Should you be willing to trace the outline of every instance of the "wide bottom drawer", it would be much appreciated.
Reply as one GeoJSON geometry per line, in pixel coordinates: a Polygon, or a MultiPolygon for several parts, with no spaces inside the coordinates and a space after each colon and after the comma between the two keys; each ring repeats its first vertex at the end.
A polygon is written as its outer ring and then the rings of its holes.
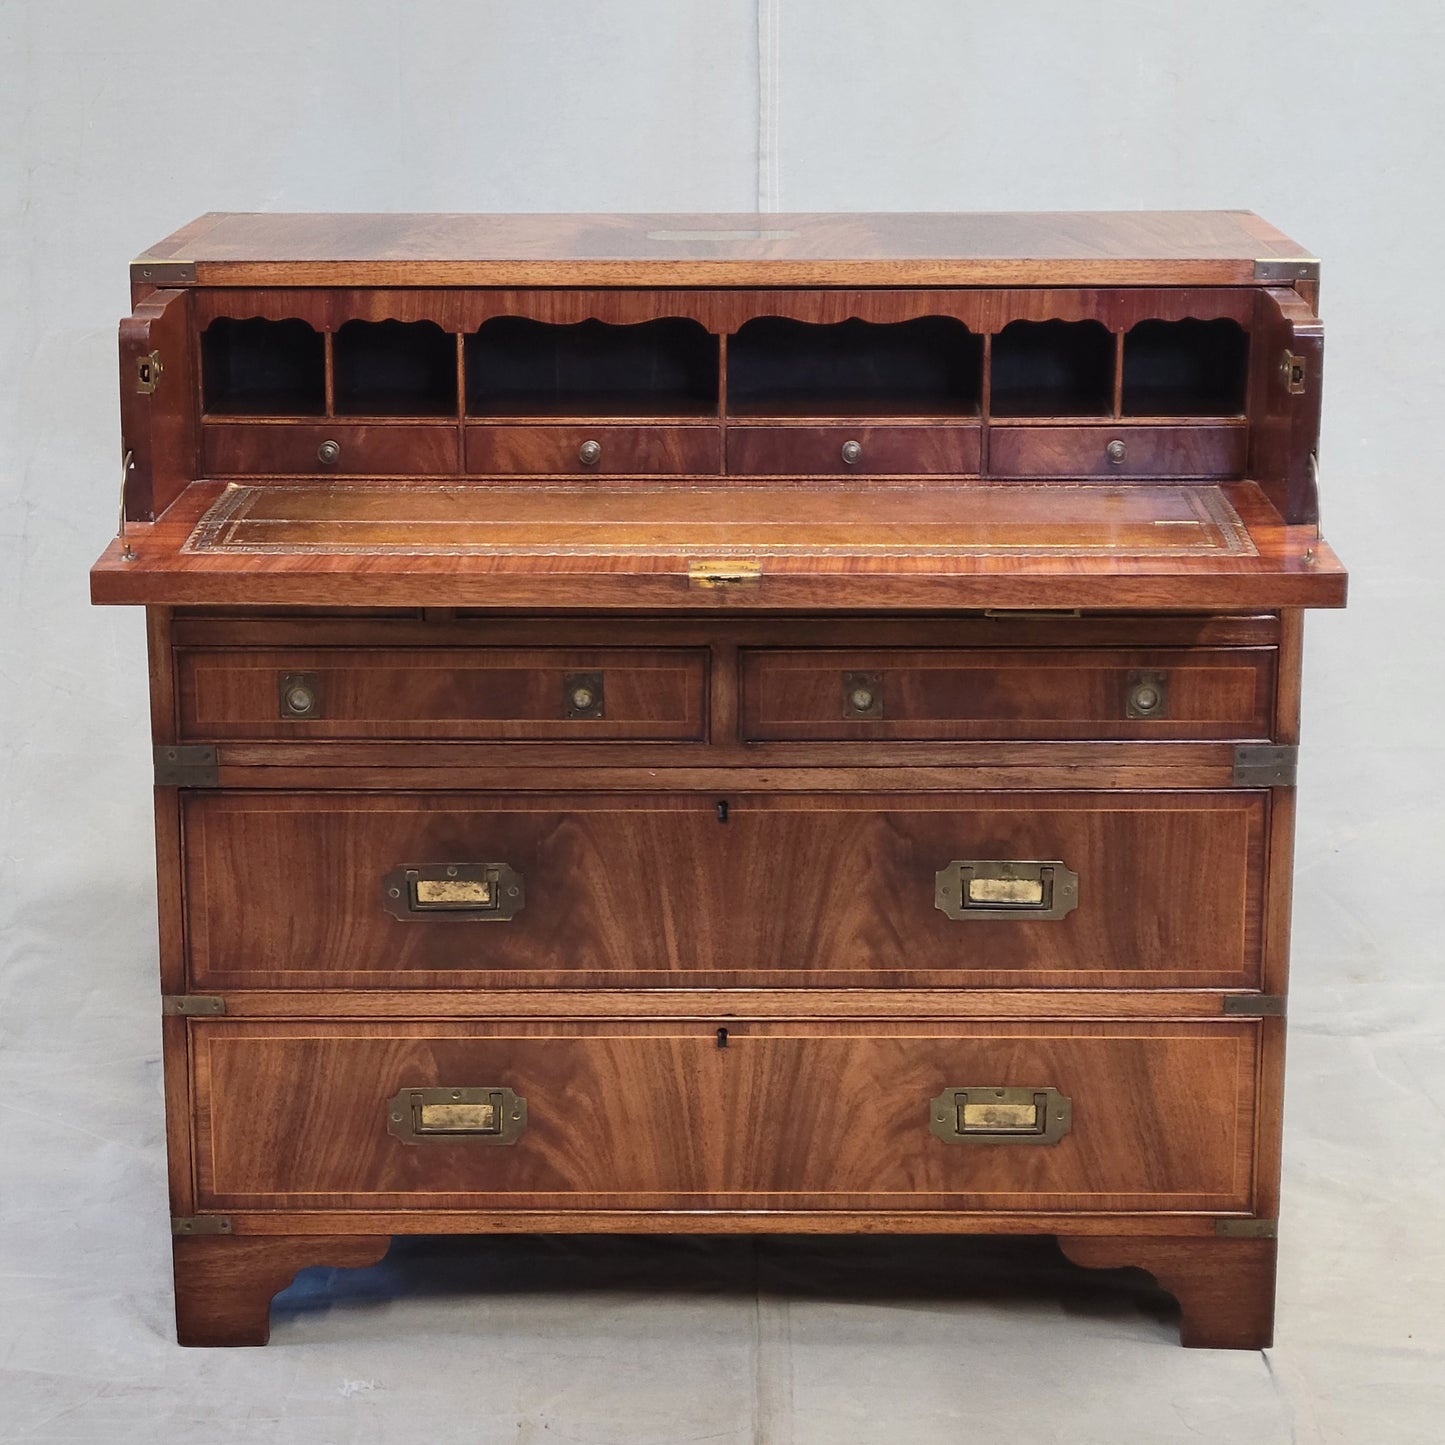
{"type": "Polygon", "coordinates": [[[1193,1022],[525,1021],[454,1022],[192,1021],[198,1207],[204,1209],[451,1208],[1238,1211],[1250,1207],[1258,1021],[1193,1022]]]}

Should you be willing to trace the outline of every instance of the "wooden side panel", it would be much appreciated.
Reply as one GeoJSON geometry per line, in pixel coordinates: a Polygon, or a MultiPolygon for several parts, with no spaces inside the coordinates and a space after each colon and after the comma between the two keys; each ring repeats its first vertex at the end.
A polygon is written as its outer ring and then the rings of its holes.
{"type": "Polygon", "coordinates": [[[177,290],[154,291],[137,303],[131,316],[122,320],[119,329],[119,361],[122,456],[131,459],[126,481],[126,520],[148,522],[159,516],[197,475],[195,359],[192,341],[190,293],[177,290]]]}
{"type": "Polygon", "coordinates": [[[185,798],[191,979],[198,988],[721,986],[952,986],[1253,987],[1258,977],[1266,792],[872,795],[586,795],[194,793],[185,798]],[[953,920],[935,906],[936,873],[957,859],[1059,860],[1079,876],[1079,906],[1060,919],[953,920]],[[398,867],[503,862],[524,877],[525,905],[510,921],[461,921],[447,914],[400,922],[387,908],[382,879],[398,867]]]}
{"type": "Polygon", "coordinates": [[[300,742],[323,739],[430,739],[562,741],[621,740],[698,741],[705,736],[707,653],[701,649],[509,649],[479,648],[221,650],[180,652],[178,659],[181,736],[200,740],[275,739],[300,742]],[[302,673],[318,703],[312,716],[281,718],[278,681],[302,673]],[[583,685],[600,703],[600,716],[576,716],[573,695],[583,685]]]}
{"type": "Polygon", "coordinates": [[[743,653],[743,737],[755,741],[922,741],[952,739],[1268,739],[1274,690],[1274,649],[1072,650],[748,650],[743,653]],[[1131,697],[1148,679],[1154,696],[1164,699],[1152,716],[1130,716],[1131,697]],[[876,716],[859,717],[851,702],[859,687],[874,699],[876,716]]]}
{"type": "Polygon", "coordinates": [[[468,1024],[226,1023],[195,1023],[199,1125],[199,1194],[203,1208],[507,1207],[1158,1210],[1241,1210],[1250,1200],[1256,1024],[962,1024],[733,1023],[723,1049],[710,1023],[486,1023],[468,1024]],[[953,1144],[932,1134],[930,1101],[948,1087],[1054,1087],[1072,1101],[1072,1129],[1055,1144],[953,1144]],[[409,1145],[389,1133],[387,1100],[406,1087],[509,1087],[526,1100],[526,1127],[514,1144],[490,1147],[466,1140],[409,1145]]]}
{"type": "Polygon", "coordinates": [[[1319,505],[1313,464],[1319,440],[1324,352],[1322,324],[1310,305],[1291,290],[1262,290],[1257,293],[1251,355],[1249,472],[1288,524],[1318,524],[1319,505]]]}

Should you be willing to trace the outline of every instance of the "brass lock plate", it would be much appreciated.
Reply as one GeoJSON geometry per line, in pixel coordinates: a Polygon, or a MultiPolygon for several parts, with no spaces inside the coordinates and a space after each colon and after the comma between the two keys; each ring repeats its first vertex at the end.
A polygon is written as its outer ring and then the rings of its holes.
{"type": "Polygon", "coordinates": [[[935,906],[954,920],[1056,920],[1064,917],[1079,905],[1079,876],[1058,860],[955,860],[935,875],[935,906]]]}
{"type": "Polygon", "coordinates": [[[1055,1144],[1070,1130],[1072,1121],[1072,1100],[1051,1086],[1029,1088],[1006,1086],[961,1086],[948,1088],[930,1102],[930,1128],[934,1135],[947,1143],[1018,1144],[1055,1144]]]}
{"type": "Polygon", "coordinates": [[[457,863],[398,867],[385,875],[382,886],[383,904],[386,910],[401,921],[503,921],[511,919],[524,905],[523,876],[504,863],[457,863]]]}
{"type": "Polygon", "coordinates": [[[387,1132],[409,1144],[457,1142],[491,1145],[514,1144],[527,1125],[527,1101],[505,1086],[457,1088],[445,1087],[403,1088],[387,1102],[387,1132]]]}

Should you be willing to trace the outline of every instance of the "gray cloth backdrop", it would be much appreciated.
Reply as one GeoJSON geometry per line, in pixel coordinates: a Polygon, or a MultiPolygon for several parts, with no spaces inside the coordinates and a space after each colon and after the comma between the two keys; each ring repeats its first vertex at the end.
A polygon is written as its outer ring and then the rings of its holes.
{"type": "Polygon", "coordinates": [[[557,1442],[927,1445],[963,1441],[1437,1442],[1445,1429],[1445,1251],[1437,1217],[1445,1176],[1445,1003],[1441,990],[1441,346],[1445,317],[1439,286],[1445,11],[1431,0],[1371,9],[1352,0],[990,4],[957,0],[714,0],[208,3],[5,0],[0,6],[0,607],[0,1441],[210,1445],[557,1442]],[[1325,528],[1356,575],[1350,611],[1312,617],[1308,634],[1278,1348],[1266,1356],[1183,1352],[1149,1296],[1084,1297],[1030,1255],[1028,1288],[1000,1291],[991,1259],[946,1249],[535,1243],[407,1249],[368,1275],[303,1280],[279,1306],[267,1352],[180,1352],[171,1341],[142,616],[88,608],[86,571],[114,526],[119,476],[114,333],[132,254],[202,210],[1057,209],[1251,207],[1323,255],[1329,363],[1322,468],[1325,528]]]}

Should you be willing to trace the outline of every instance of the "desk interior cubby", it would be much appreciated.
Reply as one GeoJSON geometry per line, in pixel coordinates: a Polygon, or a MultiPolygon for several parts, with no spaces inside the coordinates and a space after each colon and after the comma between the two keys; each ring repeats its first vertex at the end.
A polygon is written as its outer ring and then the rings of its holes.
{"type": "Polygon", "coordinates": [[[1144,320],[1125,333],[1123,348],[1122,412],[1126,416],[1241,416],[1245,410],[1249,337],[1236,321],[1226,318],[1208,320],[1190,318],[1172,321],[1144,320]]]}
{"type": "Polygon", "coordinates": [[[455,416],[457,411],[457,365],[455,337],[430,320],[410,322],[350,320],[339,327],[333,339],[334,400],[336,414],[352,416],[455,416]]]}
{"type": "Polygon", "coordinates": [[[998,417],[1109,416],[1113,409],[1113,387],[1116,345],[1113,334],[1099,321],[1017,321],[1005,326],[991,341],[990,414],[998,417]]]}
{"type": "Polygon", "coordinates": [[[854,318],[825,325],[766,315],[745,322],[730,340],[728,350],[728,412],[745,417],[977,416],[981,405],[984,340],[960,321],[946,317],[924,317],[892,323],[876,323],[854,318]]]}
{"type": "Polygon", "coordinates": [[[326,411],[325,337],[304,320],[218,317],[202,333],[201,352],[204,409],[208,414],[231,416],[322,416],[326,411]]]}
{"type": "Polygon", "coordinates": [[[698,322],[682,318],[663,318],[632,324],[610,324],[593,318],[570,324],[554,324],[513,316],[491,318],[465,338],[466,411],[473,416],[564,417],[663,417],[716,416],[719,408],[719,339],[698,322]]]}

